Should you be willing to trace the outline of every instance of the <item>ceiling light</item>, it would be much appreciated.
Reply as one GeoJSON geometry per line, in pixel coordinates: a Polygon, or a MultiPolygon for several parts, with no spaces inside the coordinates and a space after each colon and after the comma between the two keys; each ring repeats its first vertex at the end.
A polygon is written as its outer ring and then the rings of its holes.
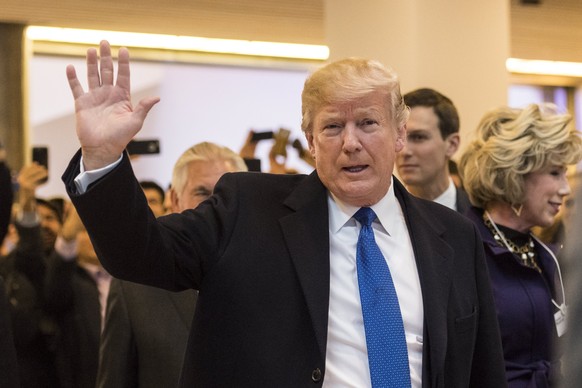
{"type": "Polygon", "coordinates": [[[30,26],[27,30],[27,38],[34,41],[42,41],[97,45],[102,40],[107,40],[113,46],[134,47],[186,51],[268,57],[316,60],[326,60],[329,56],[329,47],[322,45],[316,45],[252,41],[195,37],[171,35],[121,32],[48,27],[30,26]]]}
{"type": "Polygon", "coordinates": [[[539,60],[529,60],[513,58],[509,58],[506,62],[506,68],[509,72],[525,74],[548,75],[559,76],[582,77],[582,63],[539,60]]]}

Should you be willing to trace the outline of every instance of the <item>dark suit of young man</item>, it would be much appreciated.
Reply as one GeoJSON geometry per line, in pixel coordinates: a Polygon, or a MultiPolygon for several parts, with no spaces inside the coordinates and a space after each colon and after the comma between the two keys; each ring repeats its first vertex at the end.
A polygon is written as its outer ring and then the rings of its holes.
{"type": "Polygon", "coordinates": [[[102,335],[99,368],[96,387],[105,388],[141,387],[140,388],[174,387],[178,384],[183,362],[183,355],[186,348],[197,297],[197,293],[193,290],[172,293],[161,289],[116,279],[112,279],[108,300],[105,327],[102,335]],[[159,336],[161,330],[166,336],[159,336]]]}
{"type": "Polygon", "coordinates": [[[99,358],[99,343],[101,331],[101,313],[99,289],[94,277],[74,260],[67,261],[55,253],[50,258],[49,270],[46,289],[47,307],[54,314],[58,327],[58,332],[56,338],[56,363],[61,388],[91,388],[95,387],[99,358]]]}
{"type": "MultiPolygon", "coordinates": [[[[327,192],[316,173],[306,176],[275,176],[263,174],[227,174],[221,179],[211,200],[203,203],[185,218],[171,215],[155,221],[125,155],[122,163],[82,195],[76,195],[73,180],[79,171],[79,157],[75,158],[63,177],[73,201],[94,241],[103,263],[115,276],[164,288],[178,290],[191,287],[199,289],[199,297],[183,369],[182,386],[273,387],[321,386],[325,373],[326,345],[329,291],[329,252],[327,192]],[[185,237],[184,241],[196,241],[194,246],[174,241],[170,244],[169,227],[185,237]],[[132,199],[131,204],[118,202],[119,196],[132,199]]],[[[439,205],[411,197],[398,181],[394,180],[396,195],[405,214],[418,268],[424,303],[423,387],[502,387],[505,383],[497,323],[480,240],[472,224],[462,216],[439,205]]]]}

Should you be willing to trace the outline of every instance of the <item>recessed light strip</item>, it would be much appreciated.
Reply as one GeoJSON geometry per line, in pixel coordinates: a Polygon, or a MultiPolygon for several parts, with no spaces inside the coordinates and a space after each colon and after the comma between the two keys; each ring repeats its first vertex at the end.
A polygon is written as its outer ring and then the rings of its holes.
{"type": "Polygon", "coordinates": [[[108,40],[112,46],[118,46],[204,52],[223,54],[231,54],[253,56],[316,60],[326,60],[329,56],[329,47],[322,45],[315,45],[284,43],[223,39],[168,35],[92,30],[31,26],[27,28],[27,38],[31,40],[83,44],[98,45],[101,40],[108,40]]]}
{"type": "Polygon", "coordinates": [[[572,62],[551,61],[541,60],[529,60],[513,58],[509,58],[506,62],[506,67],[509,72],[525,74],[548,75],[559,76],[578,77],[582,77],[582,63],[572,62]]]}

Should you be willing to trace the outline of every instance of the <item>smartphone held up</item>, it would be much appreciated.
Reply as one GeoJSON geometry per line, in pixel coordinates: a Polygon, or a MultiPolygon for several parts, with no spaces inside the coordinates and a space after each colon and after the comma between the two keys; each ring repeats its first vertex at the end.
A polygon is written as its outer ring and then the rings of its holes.
{"type": "MultiPolygon", "coordinates": [[[[48,173],[49,166],[48,162],[49,154],[48,147],[44,146],[34,146],[32,149],[32,161],[46,168],[46,169],[48,173]]],[[[48,174],[47,177],[41,180],[40,183],[45,183],[48,179],[48,174]]]]}

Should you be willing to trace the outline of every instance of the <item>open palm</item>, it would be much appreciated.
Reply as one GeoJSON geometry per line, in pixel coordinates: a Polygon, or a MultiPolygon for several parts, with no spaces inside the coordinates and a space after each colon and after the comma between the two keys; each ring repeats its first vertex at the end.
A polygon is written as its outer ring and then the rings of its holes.
{"type": "Polygon", "coordinates": [[[67,77],[75,100],[76,122],[76,129],[83,153],[83,161],[86,169],[90,170],[106,166],[117,160],[131,139],[139,132],[150,109],[160,100],[156,97],[143,98],[134,108],[131,102],[129,56],[128,50],[122,47],[119,51],[117,80],[114,85],[114,72],[110,46],[108,42],[102,41],[100,45],[100,61],[94,48],[87,51],[87,67],[88,91],[85,92],[77,77],[76,72],[73,66],[67,66],[67,77]]]}

